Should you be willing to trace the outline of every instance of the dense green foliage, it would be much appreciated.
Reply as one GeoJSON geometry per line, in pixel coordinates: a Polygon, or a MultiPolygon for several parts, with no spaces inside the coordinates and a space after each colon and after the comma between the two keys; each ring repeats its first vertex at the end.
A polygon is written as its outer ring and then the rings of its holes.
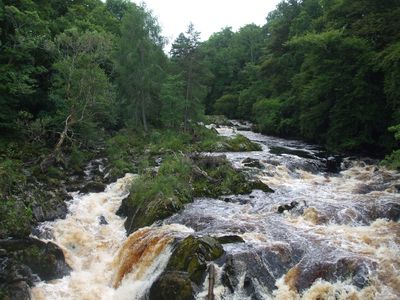
{"type": "MultiPolygon", "coordinates": [[[[262,132],[274,135],[301,138],[322,144],[331,152],[350,152],[387,155],[384,164],[397,170],[400,165],[399,139],[400,103],[400,0],[284,0],[268,16],[265,26],[249,24],[234,32],[229,26],[214,34],[205,42],[200,42],[200,35],[191,24],[173,43],[169,57],[163,50],[166,42],[156,18],[144,4],[137,5],[127,0],[10,1],[2,0],[0,6],[0,191],[1,228],[6,236],[11,231],[27,232],[32,219],[33,202],[40,206],[46,197],[37,186],[44,184],[56,189],[68,174],[82,174],[84,164],[100,152],[108,158],[112,178],[131,172],[142,172],[155,165],[156,159],[181,152],[210,151],[250,151],[260,149],[241,135],[229,140],[197,124],[205,119],[204,112],[222,114],[227,117],[252,120],[262,132]]],[[[163,193],[169,197],[177,191],[187,195],[187,186],[182,184],[185,169],[169,170],[165,175],[161,169],[162,176],[138,180],[139,202],[163,193]]],[[[228,170],[207,170],[215,177],[228,173],[230,177],[220,182],[222,191],[236,182],[234,174],[228,170]]],[[[213,122],[224,124],[226,119],[214,117],[213,122]]]]}
{"type": "Polygon", "coordinates": [[[156,19],[144,4],[137,5],[127,0],[34,1],[30,0],[12,1],[5,0],[0,2],[0,183],[1,231],[5,235],[29,229],[29,224],[34,222],[31,211],[33,205],[46,205],[40,201],[44,196],[30,186],[39,183],[61,190],[60,185],[68,174],[81,175],[83,166],[103,149],[111,164],[113,178],[127,172],[136,172],[146,167],[153,152],[164,152],[163,148],[178,151],[192,143],[194,129],[203,112],[202,105],[205,94],[204,80],[206,72],[202,69],[197,50],[199,46],[198,34],[191,24],[183,41],[178,39],[176,44],[181,46],[169,59],[163,51],[165,40],[156,19]],[[30,190],[29,197],[24,194],[30,190]]]}
{"type": "Polygon", "coordinates": [[[207,98],[207,111],[220,113],[233,117],[253,120],[263,133],[307,139],[324,145],[332,152],[362,152],[381,155],[397,146],[387,128],[400,122],[400,108],[399,37],[400,2],[396,0],[390,1],[362,0],[285,0],[278,5],[275,11],[270,13],[264,26],[247,25],[234,33],[228,28],[216,33],[202,46],[214,77],[213,84],[207,98]]]}

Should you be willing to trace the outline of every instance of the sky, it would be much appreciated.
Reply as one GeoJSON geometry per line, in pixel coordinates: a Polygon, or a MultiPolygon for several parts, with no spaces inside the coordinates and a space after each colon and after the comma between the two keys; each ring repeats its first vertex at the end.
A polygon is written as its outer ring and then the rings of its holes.
{"type": "MultiPolygon", "coordinates": [[[[172,41],[182,32],[185,32],[190,22],[194,24],[196,30],[201,32],[201,36],[202,40],[207,40],[212,33],[219,31],[222,27],[231,26],[234,31],[247,24],[254,23],[258,25],[262,25],[266,23],[266,18],[269,12],[272,11],[281,0],[145,0],[147,7],[153,11],[163,29],[163,35],[172,41]]],[[[142,0],[133,1],[140,4],[142,0]]]]}

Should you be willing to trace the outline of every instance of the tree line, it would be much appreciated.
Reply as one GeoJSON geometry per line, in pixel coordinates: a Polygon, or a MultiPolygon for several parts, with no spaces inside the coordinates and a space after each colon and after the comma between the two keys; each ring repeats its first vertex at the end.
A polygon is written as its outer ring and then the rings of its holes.
{"type": "MultiPolygon", "coordinates": [[[[324,145],[330,152],[350,152],[382,155],[395,150],[398,144],[400,117],[400,0],[284,0],[268,16],[264,26],[249,24],[235,32],[229,26],[214,34],[206,42],[200,42],[199,34],[192,25],[175,40],[168,56],[163,50],[166,42],[156,18],[145,5],[137,5],[126,0],[75,0],[61,1],[29,0],[9,1],[1,0],[0,5],[0,107],[1,155],[6,158],[16,143],[24,143],[49,149],[53,159],[60,161],[70,149],[94,147],[107,134],[126,127],[146,132],[154,128],[169,128],[189,132],[191,125],[201,119],[204,114],[223,114],[229,117],[252,120],[263,133],[307,140],[324,145]]],[[[388,160],[399,162],[400,153],[395,151],[388,160]]]]}
{"type": "MultiPolygon", "coordinates": [[[[392,132],[399,134],[398,127],[400,120],[400,26],[400,0],[381,1],[372,0],[284,0],[268,16],[265,26],[247,25],[235,33],[228,27],[216,33],[203,45],[215,77],[206,101],[207,112],[226,114],[233,118],[252,119],[261,131],[268,134],[304,139],[321,144],[333,152],[349,152],[382,155],[398,147],[392,132]]],[[[397,162],[400,157],[397,151],[397,162]]]]}

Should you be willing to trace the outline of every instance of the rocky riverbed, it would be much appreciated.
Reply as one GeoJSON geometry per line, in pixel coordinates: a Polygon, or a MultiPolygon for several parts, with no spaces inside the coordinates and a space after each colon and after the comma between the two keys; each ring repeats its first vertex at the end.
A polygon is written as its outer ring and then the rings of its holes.
{"type": "Polygon", "coordinates": [[[128,207],[129,187],[137,176],[129,174],[104,188],[90,174],[97,173],[105,178],[107,173],[96,162],[87,168],[88,190],[81,186],[81,193],[72,193],[65,219],[43,222],[34,234],[43,240],[38,251],[55,251],[54,257],[57,267],[50,270],[51,275],[42,276],[26,261],[22,261],[38,278],[26,282],[21,299],[29,294],[29,285],[35,285],[31,295],[36,299],[203,299],[213,295],[217,299],[397,299],[400,295],[399,285],[400,279],[400,224],[400,174],[380,167],[374,160],[332,157],[317,147],[301,142],[270,137],[252,132],[249,124],[233,123],[233,126],[218,126],[217,131],[223,136],[234,136],[240,128],[241,134],[259,145],[257,151],[243,152],[207,153],[190,158],[199,169],[194,172],[205,183],[214,183],[216,191],[208,193],[201,192],[205,185],[194,185],[197,197],[188,202],[169,201],[166,208],[160,199],[148,202],[150,206],[128,207]],[[228,184],[210,170],[218,168],[221,155],[252,184],[240,187],[238,183],[228,184]],[[165,211],[169,212],[148,217],[148,211],[165,211]],[[228,190],[220,191],[221,181],[228,190]]]}

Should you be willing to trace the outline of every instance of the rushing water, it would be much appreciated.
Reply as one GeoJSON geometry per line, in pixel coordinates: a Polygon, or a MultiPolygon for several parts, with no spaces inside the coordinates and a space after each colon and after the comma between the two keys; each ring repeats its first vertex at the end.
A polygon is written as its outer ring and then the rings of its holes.
{"type": "MultiPolygon", "coordinates": [[[[162,226],[141,229],[126,238],[122,219],[115,215],[122,199],[127,196],[127,187],[135,176],[127,175],[108,187],[104,193],[82,195],[76,194],[69,207],[70,213],[66,219],[42,225],[42,231],[49,232],[51,238],[62,248],[73,271],[69,276],[53,282],[39,283],[33,290],[34,299],[141,299],[164,268],[171,254],[172,241],[177,237],[183,237],[189,234],[218,236],[235,235],[242,237],[245,243],[224,244],[226,259],[215,267],[217,275],[214,290],[217,299],[400,299],[400,223],[389,220],[399,216],[400,202],[400,175],[371,163],[358,160],[344,160],[340,174],[330,174],[325,172],[321,149],[299,142],[269,137],[246,130],[239,132],[262,146],[262,151],[239,153],[226,153],[229,160],[238,168],[244,168],[274,189],[275,193],[253,191],[250,195],[225,197],[218,199],[201,198],[186,206],[182,212],[167,219],[162,226]],[[247,158],[258,159],[262,168],[246,168],[242,162],[247,158]],[[294,209],[279,214],[278,207],[294,201],[298,203],[294,209]],[[102,215],[109,225],[102,225],[99,219],[102,215]]],[[[231,136],[237,132],[233,127],[223,127],[217,129],[221,135],[231,136]]],[[[204,299],[207,295],[207,278],[197,298],[204,299]]]]}
{"type": "Polygon", "coordinates": [[[119,179],[116,183],[109,185],[104,193],[92,193],[85,195],[75,193],[73,200],[69,204],[69,213],[65,219],[42,224],[39,229],[62,248],[67,262],[73,268],[71,274],[61,279],[45,283],[41,281],[32,291],[33,299],[62,300],[66,299],[77,300],[117,299],[126,300],[142,299],[155,279],[159,276],[165,267],[171,254],[171,244],[174,238],[188,234],[193,231],[181,225],[168,225],[158,228],[144,228],[135,232],[127,238],[124,226],[124,220],[115,214],[119,207],[123,198],[128,197],[128,188],[135,175],[128,174],[123,178],[119,179]]]}

